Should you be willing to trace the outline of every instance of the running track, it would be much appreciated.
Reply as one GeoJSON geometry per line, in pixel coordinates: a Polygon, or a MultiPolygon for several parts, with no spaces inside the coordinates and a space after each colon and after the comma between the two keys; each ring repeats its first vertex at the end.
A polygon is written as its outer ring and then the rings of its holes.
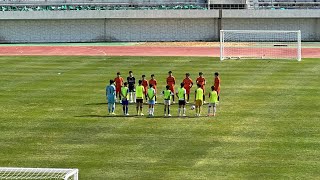
{"type": "MultiPolygon", "coordinates": [[[[130,46],[0,46],[0,56],[190,56],[213,57],[219,57],[219,48],[215,47],[152,47],[130,46]]],[[[320,58],[320,48],[303,48],[302,51],[302,58],[320,58]]],[[[235,56],[244,56],[249,53],[252,54],[252,49],[247,49],[243,48],[238,53],[237,51],[235,56]]],[[[284,55],[283,49],[280,48],[275,50],[272,55],[279,56],[284,55]]],[[[270,49],[259,50],[267,54],[270,49]]]]}

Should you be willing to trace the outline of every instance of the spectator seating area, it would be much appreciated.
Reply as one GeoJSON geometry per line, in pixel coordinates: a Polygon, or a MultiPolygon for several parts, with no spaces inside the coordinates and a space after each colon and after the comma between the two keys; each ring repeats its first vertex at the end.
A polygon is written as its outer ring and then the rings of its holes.
{"type": "Polygon", "coordinates": [[[136,3],[94,3],[90,2],[84,3],[86,2],[80,3],[69,2],[57,3],[48,2],[28,3],[3,3],[2,4],[0,0],[0,11],[57,11],[80,10],[167,10],[196,9],[200,9],[207,10],[207,4],[193,3],[136,3]]]}
{"type": "Polygon", "coordinates": [[[111,1],[107,0],[103,1],[93,0],[49,0],[26,1],[28,0],[0,0],[0,11],[68,11],[91,10],[189,10],[196,9],[200,10],[215,9],[286,9],[320,9],[320,0],[210,0],[206,1],[202,0],[187,0],[173,1],[161,0],[157,1],[151,0],[148,2],[129,0],[120,0],[116,2],[116,0],[111,1]]]}
{"type": "Polygon", "coordinates": [[[259,0],[255,1],[253,6],[255,10],[256,9],[283,9],[281,10],[288,9],[320,9],[320,0],[259,0]]]}

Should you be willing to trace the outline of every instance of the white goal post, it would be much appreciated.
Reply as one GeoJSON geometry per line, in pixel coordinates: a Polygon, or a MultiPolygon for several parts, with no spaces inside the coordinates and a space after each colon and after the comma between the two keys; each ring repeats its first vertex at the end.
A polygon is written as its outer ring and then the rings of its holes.
{"type": "Polygon", "coordinates": [[[32,180],[78,180],[78,169],[67,169],[47,168],[22,168],[4,167],[0,167],[0,179],[3,180],[27,180],[25,179],[32,180]]]}
{"type": "Polygon", "coordinates": [[[293,59],[301,61],[301,34],[300,30],[296,31],[287,31],[265,30],[220,30],[220,60],[231,59],[293,59]]]}

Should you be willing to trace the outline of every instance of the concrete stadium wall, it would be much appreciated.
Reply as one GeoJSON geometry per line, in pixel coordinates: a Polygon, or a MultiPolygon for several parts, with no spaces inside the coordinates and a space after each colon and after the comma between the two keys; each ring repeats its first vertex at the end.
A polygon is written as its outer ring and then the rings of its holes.
{"type": "Polygon", "coordinates": [[[118,41],[200,41],[212,41],[217,38],[217,33],[218,29],[216,20],[212,19],[96,19],[86,20],[80,19],[78,20],[6,20],[0,21],[0,42],[5,43],[39,42],[81,42],[118,41]]]}
{"type": "Polygon", "coordinates": [[[303,41],[320,41],[320,34],[319,25],[320,19],[311,18],[307,19],[281,19],[283,18],[275,19],[259,19],[255,18],[251,19],[240,19],[231,18],[227,19],[223,19],[222,24],[222,29],[229,30],[284,30],[301,30],[301,37],[303,41]]]}
{"type": "MultiPolygon", "coordinates": [[[[160,10],[156,11],[149,10],[145,11],[89,11],[23,12],[0,12],[0,43],[7,43],[38,42],[86,42],[109,41],[210,41],[217,41],[219,38],[219,11],[215,10],[160,10]]],[[[302,41],[320,41],[320,11],[289,10],[285,11],[263,10],[223,10],[222,15],[221,28],[232,30],[238,29],[243,30],[302,30],[302,41]]]]}

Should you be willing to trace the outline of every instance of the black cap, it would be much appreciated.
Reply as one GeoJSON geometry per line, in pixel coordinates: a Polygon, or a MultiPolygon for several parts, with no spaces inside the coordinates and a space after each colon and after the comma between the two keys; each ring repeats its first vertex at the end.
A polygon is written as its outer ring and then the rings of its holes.
{"type": "Polygon", "coordinates": [[[172,73],[172,71],[167,72],[170,73],[172,73]]]}

